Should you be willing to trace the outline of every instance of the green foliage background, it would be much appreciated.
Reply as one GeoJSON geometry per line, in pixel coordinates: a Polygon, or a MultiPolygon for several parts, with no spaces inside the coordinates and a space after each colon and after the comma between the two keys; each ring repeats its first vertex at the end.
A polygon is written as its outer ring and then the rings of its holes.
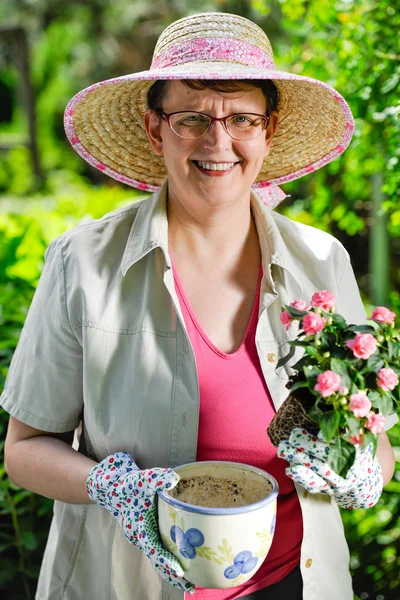
{"type": "MultiPolygon", "coordinates": [[[[366,0],[252,0],[159,0],[151,4],[140,0],[6,0],[0,6],[0,23],[23,25],[29,34],[31,53],[31,76],[36,98],[38,141],[43,180],[35,180],[27,148],[18,146],[0,155],[0,358],[0,390],[43,265],[44,249],[53,238],[84,220],[97,217],[141,197],[139,193],[108,180],[84,163],[70,148],[63,133],[62,120],[65,105],[76,92],[97,80],[148,68],[157,36],[172,21],[193,12],[215,10],[241,14],[257,22],[270,35],[278,67],[323,80],[337,88],[348,100],[356,120],[356,132],[347,153],[320,171],[282,187],[292,196],[278,209],[293,218],[334,233],[349,250],[367,308],[370,304],[372,283],[367,257],[372,226],[371,203],[373,176],[378,173],[383,181],[384,200],[381,210],[386,215],[390,248],[390,279],[389,306],[399,313],[400,209],[398,201],[400,144],[399,103],[400,58],[398,44],[400,17],[394,2],[366,0]]],[[[3,448],[8,416],[0,409],[0,583],[0,594],[8,600],[32,599],[51,516],[52,502],[11,485],[4,471],[3,448]]],[[[366,511],[342,512],[350,548],[355,591],[361,599],[400,600],[400,462],[395,475],[376,507],[366,511]]],[[[11,105],[9,118],[0,113],[0,140],[15,141],[27,132],[27,124],[18,95],[19,79],[10,47],[0,38],[0,93],[11,105]]],[[[399,462],[400,458],[400,425],[388,432],[399,462]]]]}

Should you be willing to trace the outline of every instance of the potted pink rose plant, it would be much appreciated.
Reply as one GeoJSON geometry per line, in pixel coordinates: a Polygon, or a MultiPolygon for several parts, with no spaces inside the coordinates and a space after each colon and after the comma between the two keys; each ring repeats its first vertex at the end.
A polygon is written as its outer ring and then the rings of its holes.
{"type": "Polygon", "coordinates": [[[299,332],[295,340],[288,342],[292,347],[289,353],[278,362],[278,367],[284,366],[293,356],[295,347],[302,347],[303,356],[292,366],[293,373],[287,385],[291,393],[276,414],[267,431],[275,447],[284,439],[288,439],[293,427],[303,427],[316,435],[319,430],[330,445],[329,464],[338,474],[345,477],[356,456],[355,445],[365,447],[372,443],[375,453],[379,434],[383,431],[385,417],[400,408],[399,373],[400,339],[394,328],[395,314],[385,307],[376,307],[370,318],[371,324],[361,325],[348,324],[340,314],[335,313],[335,298],[328,289],[313,294],[310,304],[300,300],[295,301],[282,309],[281,322],[288,331],[294,322],[299,321],[299,332]]]}

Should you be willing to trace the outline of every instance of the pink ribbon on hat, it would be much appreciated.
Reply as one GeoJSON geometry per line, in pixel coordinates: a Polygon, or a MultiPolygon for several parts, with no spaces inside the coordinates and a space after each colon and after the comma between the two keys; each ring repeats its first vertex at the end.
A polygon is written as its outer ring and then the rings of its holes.
{"type": "Polygon", "coordinates": [[[266,53],[256,46],[239,40],[215,38],[197,38],[174,46],[154,57],[152,62],[151,69],[162,69],[181,65],[188,62],[193,62],[207,60],[223,61],[234,64],[242,64],[247,66],[251,65],[260,68],[271,70],[276,70],[274,62],[266,53]]]}
{"type": "Polygon", "coordinates": [[[285,198],[288,196],[279,186],[273,184],[269,184],[258,187],[256,183],[253,187],[253,189],[257,195],[268,208],[273,209],[285,198]]]}

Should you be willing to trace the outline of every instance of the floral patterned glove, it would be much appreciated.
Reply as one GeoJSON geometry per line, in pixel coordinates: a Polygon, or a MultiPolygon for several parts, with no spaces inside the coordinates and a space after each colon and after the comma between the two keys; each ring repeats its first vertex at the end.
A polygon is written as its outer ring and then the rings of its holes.
{"type": "Polygon", "coordinates": [[[329,446],[325,441],[321,432],[315,437],[302,428],[294,428],[288,441],[281,441],[278,447],[278,456],[288,461],[290,465],[285,471],[287,476],[295,481],[312,493],[324,493],[333,497],[341,508],[354,509],[368,508],[376,504],[381,495],[383,486],[383,478],[381,468],[377,458],[373,458],[372,443],[365,450],[356,445],[356,458],[354,464],[347,473],[347,477],[343,478],[333,471],[328,462],[329,446]]]}
{"type": "Polygon", "coordinates": [[[174,487],[179,482],[179,476],[171,469],[156,468],[149,470],[139,470],[136,464],[128,453],[119,452],[106,458],[92,469],[87,480],[87,489],[89,496],[93,502],[107,509],[118,521],[127,540],[142,550],[152,562],[157,572],[172,585],[189,593],[194,593],[194,586],[183,578],[183,570],[177,559],[163,547],[158,530],[157,520],[158,514],[157,491],[174,487]]]}

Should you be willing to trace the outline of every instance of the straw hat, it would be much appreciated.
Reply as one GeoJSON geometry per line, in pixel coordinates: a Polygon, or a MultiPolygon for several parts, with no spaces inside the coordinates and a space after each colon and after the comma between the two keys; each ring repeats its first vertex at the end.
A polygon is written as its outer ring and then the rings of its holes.
{"type": "Polygon", "coordinates": [[[253,79],[272,80],[278,90],[278,106],[279,116],[278,129],[273,139],[268,157],[264,161],[253,188],[271,208],[286,196],[277,185],[303,176],[318,169],[343,153],[350,142],[355,127],[350,108],[339,93],[323,82],[276,69],[270,42],[261,28],[241,16],[217,12],[190,15],[173,23],[160,35],[155,48],[150,70],[111,79],[94,84],[75,95],[66,108],[64,122],[67,135],[74,149],[91,165],[119,181],[142,190],[157,191],[168,175],[163,158],[154,154],[142,123],[143,114],[148,107],[147,93],[156,80],[190,79],[253,79]]]}

